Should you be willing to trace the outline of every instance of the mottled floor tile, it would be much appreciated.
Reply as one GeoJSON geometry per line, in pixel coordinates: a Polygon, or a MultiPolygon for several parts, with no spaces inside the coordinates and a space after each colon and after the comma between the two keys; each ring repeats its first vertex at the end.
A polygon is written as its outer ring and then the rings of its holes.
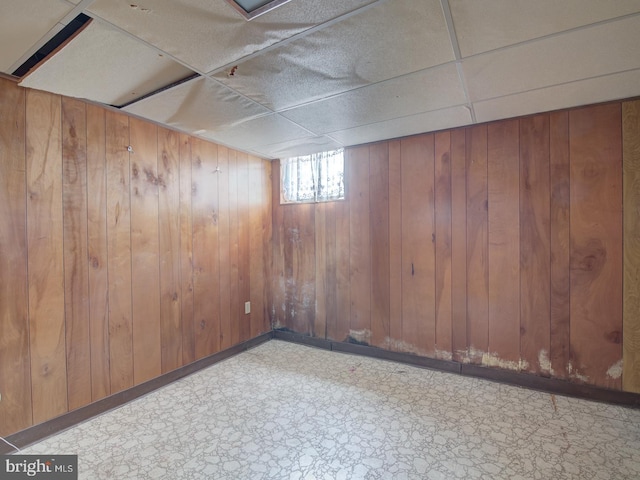
{"type": "Polygon", "coordinates": [[[339,479],[640,479],[640,411],[553,395],[364,357],[359,357],[273,340],[25,449],[22,453],[79,454],[80,479],[300,479],[334,480],[339,479]]]}

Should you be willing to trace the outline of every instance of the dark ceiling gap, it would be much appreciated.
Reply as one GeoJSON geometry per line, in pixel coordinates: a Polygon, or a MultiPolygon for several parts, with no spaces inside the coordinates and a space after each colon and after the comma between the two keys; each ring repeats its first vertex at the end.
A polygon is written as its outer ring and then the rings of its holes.
{"type": "Polygon", "coordinates": [[[92,18],[82,13],[81,13],[71,21],[59,32],[47,42],[43,46],[11,74],[17,77],[23,77],[36,66],[63,45],[85,26],[92,18]]]}

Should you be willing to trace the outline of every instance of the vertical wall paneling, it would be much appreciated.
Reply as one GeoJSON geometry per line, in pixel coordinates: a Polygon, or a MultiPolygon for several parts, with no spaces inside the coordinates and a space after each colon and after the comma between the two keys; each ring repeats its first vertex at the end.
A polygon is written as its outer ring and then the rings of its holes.
{"type": "Polygon", "coordinates": [[[466,306],[467,286],[467,236],[466,231],[467,225],[466,202],[466,133],[464,129],[459,129],[451,131],[451,266],[452,332],[452,355],[454,360],[461,361],[467,358],[468,339],[467,341],[467,310],[466,306]]]}
{"type": "Polygon", "coordinates": [[[196,358],[199,359],[216,352],[219,347],[219,302],[218,239],[218,181],[219,177],[215,171],[217,167],[217,147],[203,140],[192,139],[192,171],[193,193],[192,203],[193,223],[194,304],[195,332],[195,348],[196,358]]]}
{"type": "Polygon", "coordinates": [[[466,230],[467,244],[467,327],[469,354],[469,360],[475,363],[480,363],[483,355],[488,349],[488,235],[487,150],[487,125],[481,125],[466,129],[466,162],[467,226],[466,230]]]}
{"type": "MultiPolygon", "coordinates": [[[[345,201],[335,203],[336,260],[336,309],[337,313],[335,333],[335,337],[329,337],[335,340],[342,341],[346,340],[349,335],[351,315],[350,288],[351,290],[350,275],[350,214],[351,180],[347,176],[345,179],[345,201]]],[[[345,172],[348,176],[348,168],[349,157],[348,150],[345,154],[345,172]]]]}
{"type": "Polygon", "coordinates": [[[26,189],[25,153],[25,91],[14,86],[12,82],[0,78],[0,393],[2,397],[0,404],[0,436],[5,436],[29,426],[32,422],[31,377],[29,350],[29,329],[27,284],[26,189]]]}
{"type": "Polygon", "coordinates": [[[369,146],[352,148],[348,151],[346,168],[349,184],[350,220],[350,290],[351,300],[349,334],[352,339],[358,342],[371,343],[371,253],[369,203],[369,146]]]}
{"type": "Polygon", "coordinates": [[[369,160],[369,176],[370,180],[369,191],[370,204],[369,208],[371,274],[371,294],[371,339],[370,343],[376,346],[385,346],[390,336],[390,282],[389,217],[389,148],[388,141],[371,145],[369,160]]]}
{"type": "Polygon", "coordinates": [[[230,209],[229,213],[230,217],[230,267],[229,276],[230,290],[230,310],[231,314],[230,323],[231,340],[232,344],[240,343],[240,327],[241,323],[244,319],[244,304],[241,300],[241,293],[239,283],[240,254],[239,227],[239,205],[238,182],[237,153],[234,151],[229,151],[229,156],[228,160],[229,168],[229,203],[230,209]]]}
{"type": "Polygon", "coordinates": [[[452,286],[451,279],[452,257],[452,208],[451,145],[451,132],[440,132],[435,135],[435,172],[434,176],[435,196],[435,257],[436,261],[435,270],[435,285],[436,357],[448,360],[452,360],[452,286]]]}
{"type": "Polygon", "coordinates": [[[272,249],[272,231],[273,225],[272,223],[273,211],[271,181],[272,175],[272,166],[274,162],[267,160],[261,160],[262,167],[261,178],[260,177],[262,195],[259,207],[262,212],[262,230],[263,254],[262,258],[263,292],[263,304],[261,316],[262,332],[267,332],[271,330],[270,315],[272,294],[271,281],[272,249]]]}
{"type": "Polygon", "coordinates": [[[125,115],[110,111],[106,111],[105,127],[106,132],[107,204],[107,224],[109,329],[111,394],[133,386],[132,302],[131,259],[130,176],[130,161],[127,149],[129,142],[129,118],[125,115]]]}
{"type": "Polygon", "coordinates": [[[388,174],[389,178],[388,192],[389,196],[389,204],[388,209],[389,223],[389,319],[390,343],[388,347],[392,350],[398,350],[397,341],[402,341],[402,219],[402,194],[401,165],[401,140],[392,140],[388,142],[389,162],[388,174]]]}
{"type": "Polygon", "coordinates": [[[520,120],[521,163],[520,186],[521,288],[520,304],[521,308],[521,355],[524,368],[532,372],[546,375],[550,373],[549,355],[550,335],[550,219],[549,148],[549,114],[542,114],[520,120]]]}
{"type": "MultiPolygon", "coordinates": [[[[336,245],[336,204],[345,202],[330,202],[323,205],[324,213],[324,231],[321,237],[324,236],[324,261],[326,270],[323,276],[324,284],[321,288],[324,292],[324,310],[326,318],[326,325],[324,338],[336,338],[338,312],[337,309],[337,267],[336,260],[337,256],[336,245]]],[[[316,292],[317,301],[320,302],[320,296],[322,293],[319,288],[316,292]]],[[[272,289],[276,287],[273,283],[272,289]]],[[[317,276],[320,274],[316,271],[317,276]]]]}
{"type": "Polygon", "coordinates": [[[89,292],[89,309],[92,401],[95,401],[110,395],[109,319],[108,302],[107,241],[107,182],[105,157],[106,151],[105,112],[103,108],[93,105],[87,105],[87,236],[89,268],[88,276],[89,292]]]}
{"type": "Polygon", "coordinates": [[[26,163],[27,185],[27,243],[29,263],[28,278],[29,312],[33,421],[38,423],[66,412],[68,407],[64,311],[64,285],[62,177],[61,97],[28,89],[26,96],[26,163]]]}
{"type": "Polygon", "coordinates": [[[87,241],[88,229],[87,152],[86,104],[78,99],[62,98],[62,140],[64,251],[64,282],[65,324],[67,358],[68,400],[70,411],[92,401],[89,308],[88,258],[87,241]]]}
{"type": "Polygon", "coordinates": [[[218,241],[219,251],[220,291],[219,313],[220,321],[220,349],[224,350],[232,345],[231,332],[231,284],[228,273],[231,267],[230,258],[230,215],[229,192],[229,149],[220,145],[218,148],[218,164],[219,210],[218,223],[219,243],[218,241]]]}
{"type": "Polygon", "coordinates": [[[159,127],[158,132],[157,184],[158,188],[158,211],[160,298],[160,316],[161,368],[162,372],[173,370],[182,365],[183,354],[182,349],[181,295],[180,240],[181,229],[180,222],[180,136],[177,132],[159,127]]]}
{"type": "Polygon", "coordinates": [[[569,222],[570,196],[569,187],[570,178],[569,165],[569,136],[568,113],[565,111],[550,113],[550,254],[551,258],[550,273],[551,284],[550,299],[551,310],[550,325],[550,349],[549,356],[551,371],[551,375],[560,378],[566,378],[568,373],[567,367],[570,361],[570,287],[569,222]]]}
{"type": "Polygon", "coordinates": [[[640,100],[622,103],[623,135],[623,148],[624,236],[624,280],[623,303],[623,371],[622,384],[625,391],[640,393],[640,100]]]}
{"type": "Polygon", "coordinates": [[[180,143],[179,150],[179,196],[180,246],[180,282],[181,304],[182,342],[182,359],[184,365],[195,360],[195,324],[194,313],[193,264],[192,197],[192,187],[193,189],[191,170],[192,166],[191,149],[191,137],[181,134],[179,139],[180,143]]]}
{"type": "Polygon", "coordinates": [[[238,152],[236,156],[236,166],[238,173],[237,179],[238,231],[238,243],[239,247],[238,264],[238,280],[239,304],[238,306],[240,341],[247,340],[251,334],[251,316],[245,314],[245,303],[250,300],[250,238],[251,233],[250,226],[250,211],[249,176],[249,158],[246,153],[238,152]]]}
{"type": "Polygon", "coordinates": [[[401,140],[402,224],[402,340],[406,349],[432,356],[435,349],[435,244],[434,219],[434,135],[420,135],[401,140]]]}
{"type": "Polygon", "coordinates": [[[158,149],[158,126],[138,119],[130,118],[130,140],[133,150],[130,156],[131,180],[130,179],[131,217],[132,288],[134,378],[135,385],[161,374],[160,279],[159,262],[158,149]]]}
{"type": "Polygon", "coordinates": [[[571,205],[570,209],[571,301],[571,342],[572,374],[579,379],[599,386],[616,389],[621,388],[622,362],[622,167],[621,104],[615,103],[572,110],[569,114],[570,156],[570,187],[571,205]]]}
{"type": "Polygon", "coordinates": [[[251,331],[250,336],[254,337],[263,332],[264,296],[265,282],[263,264],[264,253],[262,216],[263,210],[262,186],[261,177],[263,171],[262,160],[253,156],[248,156],[249,180],[249,244],[250,266],[250,292],[249,299],[251,303],[250,314],[251,331]]]}
{"type": "Polygon", "coordinates": [[[518,369],[520,357],[520,298],[519,205],[519,120],[510,120],[489,124],[488,129],[488,243],[489,277],[489,321],[488,358],[486,363],[495,364],[504,368],[518,369]]]}
{"type": "Polygon", "coordinates": [[[274,161],[272,171],[272,203],[273,207],[272,230],[272,251],[271,272],[272,300],[270,308],[270,315],[271,323],[273,328],[280,328],[285,326],[286,309],[285,298],[286,288],[285,284],[284,261],[284,247],[285,243],[284,228],[284,209],[280,202],[280,161],[274,161]]]}
{"type": "Polygon", "coordinates": [[[326,334],[327,324],[327,257],[326,249],[327,245],[326,238],[327,230],[326,226],[327,208],[328,203],[320,203],[315,206],[315,215],[314,213],[315,224],[315,317],[313,325],[313,336],[324,338],[326,334]]]}

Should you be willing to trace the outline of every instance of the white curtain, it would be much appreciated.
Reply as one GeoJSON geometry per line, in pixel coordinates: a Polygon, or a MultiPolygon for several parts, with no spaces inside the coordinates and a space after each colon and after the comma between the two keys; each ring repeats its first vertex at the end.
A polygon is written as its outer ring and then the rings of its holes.
{"type": "Polygon", "coordinates": [[[343,149],[297,157],[289,158],[281,161],[281,178],[282,192],[281,199],[282,203],[317,202],[336,200],[344,198],[344,166],[343,149]]]}

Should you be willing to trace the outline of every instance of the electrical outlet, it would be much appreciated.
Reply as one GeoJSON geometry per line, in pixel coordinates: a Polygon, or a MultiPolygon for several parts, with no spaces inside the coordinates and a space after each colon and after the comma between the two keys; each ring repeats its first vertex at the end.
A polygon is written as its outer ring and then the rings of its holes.
{"type": "Polygon", "coordinates": [[[250,314],[251,310],[251,308],[250,301],[246,301],[248,302],[245,302],[245,314],[250,314]]]}

